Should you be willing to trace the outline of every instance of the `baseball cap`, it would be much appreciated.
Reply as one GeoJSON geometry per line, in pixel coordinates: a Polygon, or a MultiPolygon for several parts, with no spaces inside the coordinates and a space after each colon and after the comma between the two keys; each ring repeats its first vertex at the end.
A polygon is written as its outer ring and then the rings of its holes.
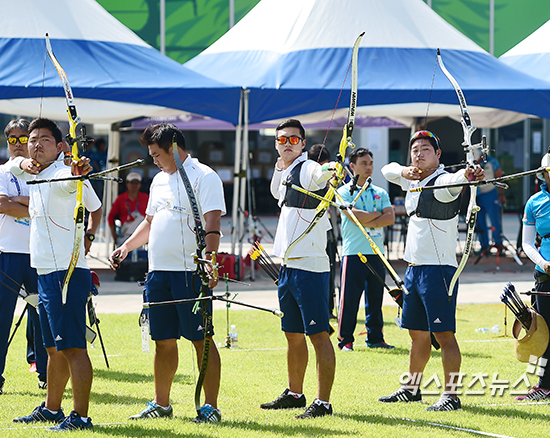
{"type": "Polygon", "coordinates": [[[532,321],[530,329],[524,336],[520,338],[522,329],[521,323],[516,319],[513,325],[512,331],[514,338],[514,352],[517,359],[521,362],[528,363],[531,356],[540,357],[543,355],[547,348],[549,341],[549,330],[546,322],[543,317],[532,308],[528,308],[528,310],[532,316],[532,321]]]}
{"type": "Polygon", "coordinates": [[[126,181],[134,181],[136,180],[140,182],[142,181],[142,178],[140,174],[136,172],[132,172],[128,174],[126,178],[126,181]]]}

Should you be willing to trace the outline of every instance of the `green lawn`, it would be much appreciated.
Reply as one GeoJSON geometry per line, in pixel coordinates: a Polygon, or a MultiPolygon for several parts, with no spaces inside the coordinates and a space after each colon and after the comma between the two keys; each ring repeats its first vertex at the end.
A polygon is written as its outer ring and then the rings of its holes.
{"type": "MultiPolygon", "coordinates": [[[[336,377],[331,400],[334,410],[333,417],[297,421],[293,418],[299,411],[263,411],[258,408],[260,403],[272,400],[286,388],[286,354],[284,337],[280,330],[278,318],[264,312],[231,310],[231,323],[236,324],[239,335],[239,350],[221,349],[222,363],[222,383],[219,403],[224,421],[218,425],[197,425],[189,422],[194,416],[194,385],[198,373],[190,343],[180,342],[180,362],[172,393],[175,418],[170,420],[128,421],[127,417],[140,411],[153,396],[152,353],[141,353],[141,338],[136,315],[101,315],[101,325],[111,368],[106,368],[99,343],[89,350],[95,368],[90,413],[95,425],[94,432],[74,432],[76,436],[189,437],[273,437],[277,436],[306,437],[378,436],[391,437],[455,437],[480,435],[455,428],[471,429],[490,436],[541,437],[549,435],[550,404],[523,404],[514,402],[508,388],[503,396],[491,396],[491,387],[494,378],[515,383],[527,370],[526,364],[519,363],[514,357],[512,338],[498,337],[504,333],[504,310],[502,305],[467,305],[458,308],[458,337],[463,356],[462,369],[465,373],[463,390],[483,391],[484,395],[461,395],[463,411],[439,413],[427,412],[423,409],[436,401],[438,396],[425,396],[424,404],[383,404],[377,401],[378,396],[389,394],[398,388],[400,375],[407,370],[409,341],[406,331],[400,331],[393,321],[396,315],[396,308],[385,308],[386,340],[397,347],[392,351],[367,350],[363,336],[357,336],[354,352],[336,351],[337,360],[336,377]],[[500,333],[475,333],[477,327],[490,327],[500,324],[500,333]],[[486,373],[484,390],[479,382],[468,388],[480,373],[486,373]]],[[[24,332],[20,329],[9,352],[4,393],[1,397],[0,428],[2,436],[38,437],[52,435],[42,427],[26,427],[11,422],[14,417],[27,414],[44,400],[45,392],[37,389],[37,376],[29,374],[25,356],[24,332]]],[[[305,392],[309,403],[315,397],[316,387],[314,351],[310,349],[311,354],[305,385],[305,392]]],[[[424,383],[436,373],[443,380],[439,351],[434,351],[425,373],[424,383]]],[[[225,338],[226,312],[221,310],[213,315],[217,330],[216,341],[223,344],[225,338]]],[[[63,404],[66,414],[72,409],[71,393],[69,389],[63,404]]],[[[537,376],[527,374],[531,385],[537,382],[537,376]]],[[[514,320],[508,313],[508,334],[514,320]]],[[[426,391],[438,389],[433,383],[426,391]]],[[[362,329],[359,323],[356,334],[362,329]]]]}

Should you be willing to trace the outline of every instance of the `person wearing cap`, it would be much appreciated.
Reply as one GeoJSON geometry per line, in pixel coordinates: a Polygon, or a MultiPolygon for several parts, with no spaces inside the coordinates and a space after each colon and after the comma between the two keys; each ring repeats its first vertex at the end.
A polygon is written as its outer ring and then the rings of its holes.
{"type": "MultiPolygon", "coordinates": [[[[527,202],[524,210],[522,234],[522,247],[525,253],[536,266],[534,273],[536,291],[550,292],[550,194],[549,190],[550,182],[549,173],[545,171],[536,175],[543,182],[540,187],[540,191],[531,196],[527,202]],[[536,239],[537,234],[542,237],[540,246],[537,250],[536,239]]],[[[515,400],[522,401],[537,401],[550,399],[550,366],[540,367],[544,371],[539,380],[526,395],[516,397],[515,400]]],[[[550,323],[550,296],[536,295],[536,308],[538,312],[546,321],[550,323]]],[[[548,167],[550,162],[550,146],[548,152],[541,160],[541,167],[548,167]]],[[[550,361],[550,348],[547,348],[541,357],[550,361]]]]}
{"type": "Polygon", "coordinates": [[[116,198],[112,206],[107,218],[113,239],[118,246],[128,239],[138,226],[145,218],[145,213],[147,205],[149,199],[149,195],[140,191],[142,178],[140,174],[136,172],[130,172],[126,178],[126,184],[127,190],[116,198]],[[120,237],[117,232],[115,222],[117,219],[121,222],[120,237]]]}
{"type": "MultiPolygon", "coordinates": [[[[7,125],[4,131],[7,141],[7,149],[10,157],[8,162],[0,167],[0,394],[2,394],[5,380],[3,375],[5,368],[9,335],[17,302],[17,294],[21,286],[30,294],[38,294],[38,276],[35,268],[31,267],[29,243],[30,239],[30,219],[28,210],[29,192],[26,182],[14,176],[9,169],[13,160],[18,157],[28,158],[28,133],[29,121],[25,119],[13,119],[7,125]]],[[[45,389],[47,385],[46,367],[47,363],[47,354],[42,341],[42,335],[37,312],[35,307],[27,304],[28,325],[33,327],[33,334],[29,342],[34,352],[34,356],[39,382],[39,388],[45,389]]]]}
{"type": "Polygon", "coordinates": [[[404,295],[402,327],[407,328],[412,342],[406,383],[391,395],[379,398],[380,402],[418,402],[422,400],[420,388],[422,374],[431,354],[431,331],[441,346],[441,354],[445,378],[445,389],[437,403],[425,409],[432,411],[444,411],[461,409],[461,402],[453,391],[456,377],[460,371],[461,353],[455,336],[456,326],[456,303],[458,283],[453,291],[447,289],[457,268],[456,251],[458,216],[460,206],[462,187],[428,190],[411,193],[410,189],[426,186],[466,183],[471,175],[477,180],[484,179],[484,171],[479,167],[468,167],[453,174],[446,172],[440,162],[441,152],[439,139],[430,131],[415,131],[410,140],[411,166],[402,166],[397,163],[390,163],[382,168],[382,173],[387,180],[398,185],[406,192],[405,207],[410,218],[407,236],[404,259],[409,263],[404,280],[408,293],[404,295]],[[451,301],[448,292],[453,292],[451,301]]]}

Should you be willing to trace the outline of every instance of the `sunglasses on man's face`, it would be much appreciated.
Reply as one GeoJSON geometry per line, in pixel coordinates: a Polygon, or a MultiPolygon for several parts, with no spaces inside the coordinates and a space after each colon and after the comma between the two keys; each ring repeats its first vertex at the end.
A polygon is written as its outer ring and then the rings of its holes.
{"type": "Polygon", "coordinates": [[[276,140],[279,145],[283,145],[287,143],[288,140],[292,145],[297,145],[300,141],[304,140],[304,139],[298,136],[289,136],[291,137],[284,136],[280,136],[276,138],[276,140]]]}
{"type": "Polygon", "coordinates": [[[19,137],[13,136],[9,137],[8,138],[8,143],[11,145],[15,145],[17,142],[18,141],[22,144],[27,144],[28,142],[28,136],[21,136],[19,137]]]}

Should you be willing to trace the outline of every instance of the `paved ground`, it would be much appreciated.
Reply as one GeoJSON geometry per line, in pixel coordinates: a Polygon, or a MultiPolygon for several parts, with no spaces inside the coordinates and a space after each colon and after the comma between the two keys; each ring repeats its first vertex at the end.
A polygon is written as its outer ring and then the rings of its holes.
{"type": "MultiPolygon", "coordinates": [[[[533,287],[533,273],[534,265],[526,257],[522,256],[523,266],[519,266],[509,254],[498,258],[495,254],[482,258],[478,264],[473,263],[479,258],[472,254],[465,269],[461,275],[458,299],[459,303],[497,303],[506,283],[511,281],[519,291],[527,291],[533,287]]],[[[102,260],[106,260],[106,249],[99,243],[95,248],[95,258],[88,258],[89,266],[99,274],[101,282],[100,293],[95,299],[98,313],[140,313],[142,298],[142,288],[135,282],[126,282],[114,281],[114,272],[110,270],[102,260]]],[[[269,308],[278,308],[276,287],[263,271],[256,271],[255,281],[249,281],[250,273],[246,268],[244,281],[248,282],[251,286],[229,283],[229,292],[238,294],[236,300],[269,308]]],[[[402,279],[407,265],[399,258],[403,256],[403,243],[395,241],[392,245],[389,260],[402,279]]],[[[515,244],[518,235],[519,221],[517,214],[504,215],[504,233],[515,244]]],[[[222,239],[221,251],[230,252],[231,241],[230,232],[230,221],[225,218],[221,229],[225,235],[222,239]]],[[[274,234],[276,227],[276,217],[261,218],[263,224],[274,234]]],[[[271,249],[270,239],[266,236],[262,241],[267,251],[271,249]]],[[[395,305],[389,294],[385,295],[384,305],[395,305]]],[[[216,293],[223,293],[226,287],[221,284],[216,288],[216,293]]],[[[215,302],[215,308],[224,308],[225,304],[221,302],[215,302]]],[[[245,239],[243,251],[244,253],[251,245],[245,239]]],[[[239,306],[232,306],[232,310],[245,309],[239,306]]],[[[386,280],[391,288],[391,280],[387,275],[386,280]]],[[[393,239],[398,240],[397,232],[393,239]]]]}

